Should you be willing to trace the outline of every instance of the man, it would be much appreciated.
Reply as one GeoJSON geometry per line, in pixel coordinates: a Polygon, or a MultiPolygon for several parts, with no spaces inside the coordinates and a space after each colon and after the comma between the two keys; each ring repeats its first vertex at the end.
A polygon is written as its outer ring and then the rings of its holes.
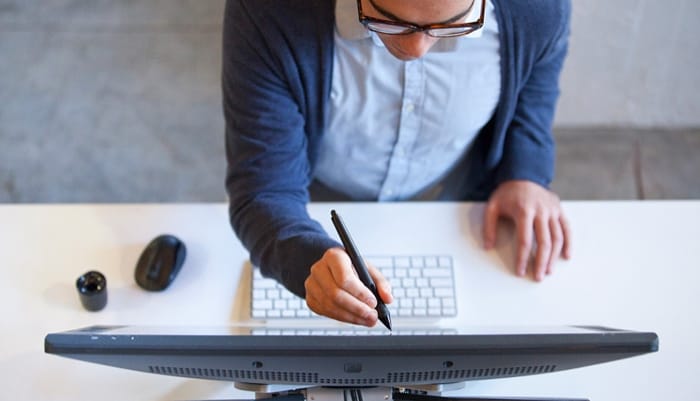
{"type": "MultiPolygon", "coordinates": [[[[264,275],[275,278],[304,299],[313,311],[338,320],[370,326],[377,323],[376,299],[356,276],[347,255],[306,212],[306,203],[313,200],[487,200],[484,222],[484,244],[487,249],[494,245],[498,218],[505,217],[515,222],[518,246],[515,272],[523,277],[529,267],[536,280],[542,280],[559,257],[569,258],[570,233],[557,196],[547,189],[553,176],[554,150],[551,128],[558,91],[558,78],[567,49],[570,3],[564,0],[248,0],[228,0],[225,18],[223,60],[223,87],[228,167],[226,180],[232,226],[264,275]]],[[[376,269],[369,267],[384,302],[392,301],[390,286],[376,269]]]]}

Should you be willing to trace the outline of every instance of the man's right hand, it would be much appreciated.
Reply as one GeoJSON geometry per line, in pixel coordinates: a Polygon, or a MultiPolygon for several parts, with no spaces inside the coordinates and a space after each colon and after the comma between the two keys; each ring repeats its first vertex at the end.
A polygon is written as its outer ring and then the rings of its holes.
{"type": "MultiPolygon", "coordinates": [[[[305,282],[306,296],[306,302],[310,309],[316,313],[341,321],[371,327],[377,324],[378,319],[376,310],[377,300],[370,290],[360,281],[347,253],[342,248],[331,248],[325,252],[321,259],[312,265],[310,273],[305,282]]],[[[389,303],[393,300],[389,283],[374,266],[368,263],[368,270],[384,303],[389,303]]]]}

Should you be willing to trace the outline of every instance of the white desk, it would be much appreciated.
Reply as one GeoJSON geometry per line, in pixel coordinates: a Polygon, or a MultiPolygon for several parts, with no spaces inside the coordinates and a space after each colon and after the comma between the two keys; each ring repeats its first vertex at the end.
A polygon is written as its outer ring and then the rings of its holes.
{"type": "MultiPolygon", "coordinates": [[[[658,332],[661,350],[657,353],[586,368],[536,376],[468,383],[459,394],[490,395],[588,396],[591,400],[660,400],[668,398],[691,401],[700,400],[700,335],[700,290],[700,202],[565,202],[574,232],[573,261],[559,263],[554,274],[541,283],[514,277],[509,266],[514,254],[509,229],[503,229],[496,251],[482,252],[480,232],[482,205],[441,203],[365,204],[314,204],[309,210],[333,233],[328,212],[333,206],[341,212],[363,253],[448,253],[454,255],[460,300],[458,321],[468,324],[596,324],[658,332]]],[[[251,395],[234,389],[232,384],[153,375],[80,362],[42,353],[44,334],[94,324],[178,324],[225,325],[240,318],[243,302],[239,283],[247,256],[230,229],[224,204],[180,204],[170,205],[0,205],[0,252],[2,259],[0,298],[4,318],[0,355],[0,396],[36,400],[160,400],[240,398],[251,395]],[[133,283],[133,267],[140,252],[150,239],[164,231],[180,236],[188,246],[188,258],[176,282],[164,293],[146,293],[133,283]],[[107,275],[109,303],[102,312],[88,312],[81,308],[75,288],[75,278],[93,268],[107,275]]]]}

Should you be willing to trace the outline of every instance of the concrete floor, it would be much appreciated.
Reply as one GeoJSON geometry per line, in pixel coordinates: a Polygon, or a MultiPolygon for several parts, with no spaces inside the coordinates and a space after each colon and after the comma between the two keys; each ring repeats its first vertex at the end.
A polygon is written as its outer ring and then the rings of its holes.
{"type": "MultiPolygon", "coordinates": [[[[225,200],[224,183],[223,123],[219,86],[221,18],[224,0],[87,1],[83,0],[0,0],[0,202],[204,202],[225,200]]],[[[558,128],[558,169],[553,188],[565,199],[677,199],[700,198],[700,129],[677,131],[618,129],[558,128]]]]}

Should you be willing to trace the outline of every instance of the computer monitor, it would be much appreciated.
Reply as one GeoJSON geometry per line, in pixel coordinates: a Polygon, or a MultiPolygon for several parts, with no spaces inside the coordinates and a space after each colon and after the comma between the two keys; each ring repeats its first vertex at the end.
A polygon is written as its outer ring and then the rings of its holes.
{"type": "Polygon", "coordinates": [[[274,328],[237,326],[214,328],[141,327],[134,326],[94,326],[70,331],[48,334],[45,339],[45,352],[79,360],[157,374],[257,384],[281,384],[303,387],[315,386],[332,387],[373,386],[390,387],[448,383],[549,373],[620,359],[657,351],[659,337],[654,333],[585,326],[549,327],[477,327],[454,329],[398,329],[393,332],[378,328],[367,330],[342,326],[330,328],[274,328]]]}

